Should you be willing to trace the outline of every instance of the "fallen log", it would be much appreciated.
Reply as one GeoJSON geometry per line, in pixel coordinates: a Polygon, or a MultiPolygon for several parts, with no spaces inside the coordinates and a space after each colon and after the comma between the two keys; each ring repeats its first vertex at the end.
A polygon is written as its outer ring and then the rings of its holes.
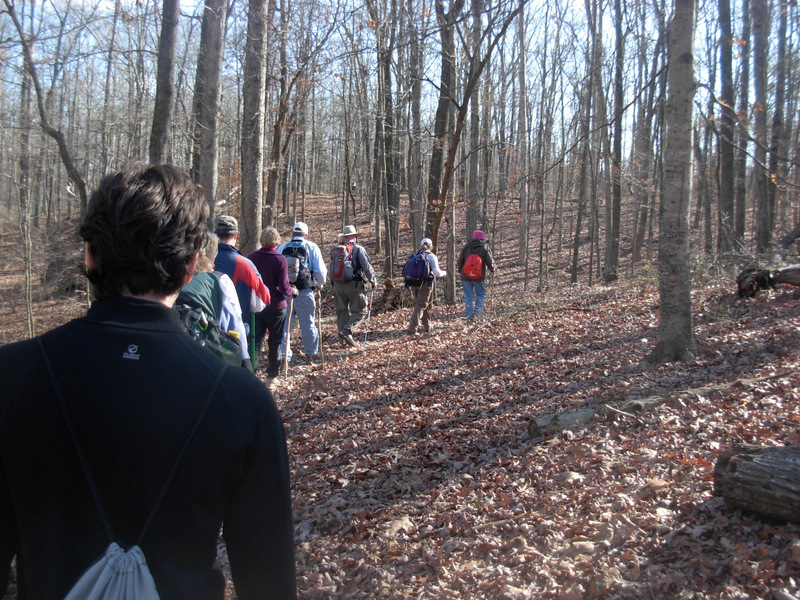
{"type": "Polygon", "coordinates": [[[740,297],[754,297],[761,290],[773,289],[779,284],[787,284],[796,286],[800,286],[800,264],[796,264],[771,271],[768,269],[762,269],[755,267],[750,267],[739,273],[736,280],[737,282],[738,293],[740,297]]]}
{"type": "Polygon", "coordinates": [[[741,444],[719,454],[714,473],[714,494],[723,497],[729,505],[773,519],[800,523],[800,446],[764,447],[747,444],[741,444]]]}

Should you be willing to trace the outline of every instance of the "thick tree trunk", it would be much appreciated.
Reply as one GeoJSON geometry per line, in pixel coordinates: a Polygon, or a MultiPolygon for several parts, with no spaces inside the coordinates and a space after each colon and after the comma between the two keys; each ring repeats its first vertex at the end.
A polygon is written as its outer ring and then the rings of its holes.
{"type": "Polygon", "coordinates": [[[670,25],[670,40],[668,77],[669,85],[666,117],[664,195],[661,209],[658,264],[660,303],[659,341],[646,361],[658,363],[693,359],[696,347],[691,308],[691,277],[689,259],[689,210],[692,194],[692,117],[695,92],[693,51],[696,9],[696,0],[675,0],[674,11],[670,25]]]}
{"type": "Polygon", "coordinates": [[[735,446],[732,450],[720,453],[714,472],[714,493],[725,498],[729,505],[770,518],[800,523],[800,446],[762,447],[744,444],[735,446]]]}
{"type": "Polygon", "coordinates": [[[204,194],[210,210],[210,219],[214,219],[218,179],[218,118],[221,88],[221,74],[227,12],[227,3],[222,0],[206,0],[205,5],[195,84],[195,95],[193,100],[194,134],[193,160],[191,173],[194,181],[203,186],[204,194]]]}
{"type": "MultiPolygon", "coordinates": [[[[175,31],[178,23],[179,9],[179,0],[163,0],[162,27],[160,37],[157,64],[156,91],[149,149],[149,158],[151,163],[158,164],[163,163],[171,113],[171,106],[173,94],[173,74],[175,39],[175,31]]],[[[119,1],[115,6],[115,16],[119,8],[119,1]]],[[[109,85],[107,77],[107,90],[109,85]]]]}
{"type": "Polygon", "coordinates": [[[248,16],[248,33],[245,52],[241,146],[242,166],[241,244],[245,250],[251,250],[257,247],[262,221],[262,204],[264,195],[263,180],[263,147],[265,127],[264,116],[265,111],[267,26],[268,0],[250,0],[248,16]]]}

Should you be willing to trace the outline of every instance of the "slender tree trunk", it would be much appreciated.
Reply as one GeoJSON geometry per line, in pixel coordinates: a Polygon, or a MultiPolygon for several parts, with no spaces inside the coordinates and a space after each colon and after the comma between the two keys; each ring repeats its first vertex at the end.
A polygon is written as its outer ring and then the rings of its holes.
{"type": "Polygon", "coordinates": [[[767,162],[768,132],[767,127],[768,105],[768,75],[769,21],[768,2],[758,0],[752,4],[753,36],[755,53],[754,66],[755,100],[754,112],[755,116],[755,159],[757,164],[755,168],[756,236],[756,251],[761,254],[767,251],[770,245],[772,232],[773,212],[770,189],[771,183],[767,162]]]}
{"type": "MultiPolygon", "coordinates": [[[[479,176],[481,122],[480,124],[481,99],[480,86],[475,86],[473,96],[470,100],[470,130],[468,168],[469,173],[468,183],[466,219],[466,231],[478,230],[478,222],[482,203],[479,176]]],[[[479,53],[482,36],[481,20],[484,8],[484,0],[472,0],[471,7],[472,22],[471,35],[471,52],[475,54],[479,53]]]]}
{"type": "Polygon", "coordinates": [[[691,277],[689,259],[689,210],[692,192],[693,103],[695,92],[693,51],[696,13],[696,0],[675,0],[670,29],[667,112],[666,117],[664,195],[660,215],[659,254],[658,264],[660,295],[659,341],[647,360],[656,363],[693,359],[696,347],[691,308],[691,277]]]}
{"type": "Polygon", "coordinates": [[[117,28],[120,16],[121,8],[121,4],[120,0],[115,0],[114,11],[111,28],[111,34],[109,43],[104,94],[103,112],[101,122],[101,135],[102,139],[101,160],[100,169],[103,174],[107,173],[109,166],[109,155],[110,137],[108,129],[109,112],[111,108],[111,96],[112,90],[114,58],[117,28]]]}
{"type": "Polygon", "coordinates": [[[719,125],[719,219],[718,250],[721,256],[729,254],[734,246],[734,155],[733,132],[735,117],[732,61],[733,57],[733,39],[731,27],[730,0],[718,0],[719,19],[721,32],[720,40],[721,106],[719,125]]]}
{"type": "Polygon", "coordinates": [[[465,0],[452,0],[449,11],[445,11],[444,0],[435,0],[437,20],[440,28],[440,35],[442,48],[440,90],[437,108],[434,120],[434,136],[428,178],[428,211],[425,230],[426,236],[433,236],[434,223],[438,215],[445,211],[444,199],[447,194],[441,194],[444,161],[448,145],[452,144],[453,131],[447,131],[455,101],[455,49],[454,28],[455,22],[460,16],[465,0]]]}
{"type": "MultiPolygon", "coordinates": [[[[520,228],[517,264],[525,267],[527,273],[528,253],[528,238],[530,227],[529,218],[528,175],[529,168],[528,161],[529,156],[528,143],[528,109],[526,76],[527,72],[525,12],[521,9],[518,16],[517,38],[519,55],[518,78],[518,131],[517,146],[519,177],[519,200],[520,228]]],[[[520,0],[520,8],[524,7],[524,0],[520,0]]],[[[527,281],[525,277],[524,286],[527,291],[527,281]]]]}
{"type": "Polygon", "coordinates": [[[579,253],[583,218],[587,201],[587,192],[590,167],[590,138],[592,111],[593,89],[595,78],[595,69],[597,61],[598,43],[596,28],[597,20],[597,0],[585,0],[585,6],[588,19],[591,39],[590,57],[587,63],[588,77],[588,83],[582,94],[580,136],[581,140],[580,163],[580,168],[577,212],[575,225],[570,276],[570,282],[574,284],[578,281],[579,253]]]}
{"type": "Polygon", "coordinates": [[[751,21],[750,14],[750,0],[743,0],[742,9],[743,29],[741,38],[744,42],[740,48],[741,56],[741,68],[739,89],[738,116],[736,130],[736,137],[737,141],[734,162],[734,238],[737,251],[741,251],[745,249],[746,205],[747,160],[748,153],[749,128],[750,60],[751,21]]]}
{"type": "Polygon", "coordinates": [[[9,15],[13,22],[21,43],[26,74],[29,78],[35,92],[41,129],[50,137],[56,141],[62,163],[77,191],[81,204],[81,215],[85,212],[88,201],[88,196],[85,181],[75,165],[64,133],[51,125],[46,107],[45,95],[40,83],[28,38],[24,31],[23,25],[19,19],[11,0],[4,0],[9,15]]]}
{"type": "MultiPolygon", "coordinates": [[[[410,163],[409,184],[409,199],[410,211],[409,220],[415,242],[419,241],[423,235],[423,218],[425,205],[422,178],[423,163],[421,142],[422,136],[421,104],[422,98],[423,56],[420,46],[419,32],[415,25],[417,19],[409,18],[411,28],[409,32],[410,40],[409,73],[411,80],[411,122],[409,146],[410,163]]],[[[414,0],[408,0],[407,4],[409,16],[415,15],[414,0]]]]}
{"type": "Polygon", "coordinates": [[[283,140],[285,132],[286,121],[289,111],[289,97],[290,89],[289,80],[287,47],[288,39],[288,3],[284,0],[280,0],[280,38],[278,43],[280,60],[279,95],[277,105],[277,112],[273,126],[270,154],[267,170],[267,187],[265,203],[267,208],[267,213],[264,219],[265,225],[274,225],[277,213],[277,195],[279,183],[279,178],[283,161],[283,140]]]}
{"type": "Polygon", "coordinates": [[[620,0],[614,0],[616,47],[614,82],[614,125],[612,159],[612,201],[610,226],[606,233],[606,249],[603,273],[603,278],[606,283],[616,281],[619,275],[620,231],[622,186],[621,187],[622,173],[622,112],[624,104],[623,74],[624,60],[624,40],[622,28],[622,15],[623,9],[620,0]]]}
{"type": "Polygon", "coordinates": [[[770,243],[772,240],[772,233],[776,228],[779,186],[782,172],[781,166],[785,159],[784,114],[786,91],[786,59],[787,15],[790,9],[790,3],[778,0],[777,4],[779,17],[777,43],[774,107],[772,122],[771,140],[769,164],[769,180],[767,200],[769,219],[770,243]]]}

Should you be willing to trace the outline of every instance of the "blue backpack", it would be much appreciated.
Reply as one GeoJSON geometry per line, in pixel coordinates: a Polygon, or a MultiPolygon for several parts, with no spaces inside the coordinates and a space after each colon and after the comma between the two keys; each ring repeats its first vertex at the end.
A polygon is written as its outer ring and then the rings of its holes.
{"type": "Polygon", "coordinates": [[[314,284],[310,267],[309,252],[308,248],[304,242],[299,240],[292,240],[287,242],[281,253],[286,257],[288,277],[291,284],[299,290],[312,288],[314,284]]]}
{"type": "Polygon", "coordinates": [[[431,271],[429,262],[425,251],[422,250],[410,256],[404,265],[402,275],[406,286],[419,285],[424,281],[431,279],[431,271]]]}

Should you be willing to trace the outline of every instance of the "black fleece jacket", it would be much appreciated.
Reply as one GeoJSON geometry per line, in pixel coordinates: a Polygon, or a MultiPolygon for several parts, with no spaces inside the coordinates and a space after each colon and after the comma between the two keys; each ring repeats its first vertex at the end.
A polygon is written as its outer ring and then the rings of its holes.
{"type": "MultiPolygon", "coordinates": [[[[134,544],[223,364],[185,333],[175,311],[156,303],[128,298],[116,298],[94,303],[87,315],[41,336],[116,537],[123,548],[134,544]]],[[[288,463],[283,426],[276,405],[265,387],[247,370],[231,366],[226,372],[140,546],[146,558],[161,599],[222,600],[225,582],[216,562],[217,541],[221,523],[239,600],[296,599],[294,550],[288,463]]],[[[100,557],[110,542],[81,467],[62,412],[35,340],[0,347],[0,563],[8,568],[13,556],[17,557],[19,599],[61,600],[81,574],[100,557]]],[[[6,587],[5,577],[0,575],[0,592],[6,587]]]]}

